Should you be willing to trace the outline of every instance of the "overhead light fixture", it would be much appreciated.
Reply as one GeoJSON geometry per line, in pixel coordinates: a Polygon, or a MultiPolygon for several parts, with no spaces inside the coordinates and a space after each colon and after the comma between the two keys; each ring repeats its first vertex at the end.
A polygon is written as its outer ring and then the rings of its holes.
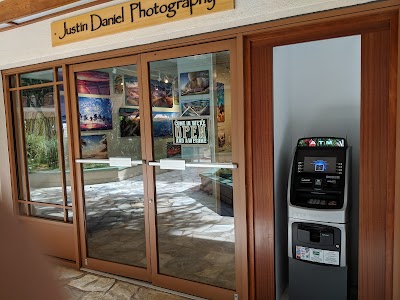
{"type": "Polygon", "coordinates": [[[158,81],[161,82],[162,81],[160,71],[159,74],[158,81]]]}
{"type": "Polygon", "coordinates": [[[169,79],[167,75],[166,74],[164,81],[166,83],[170,82],[169,81],[169,79]]]}

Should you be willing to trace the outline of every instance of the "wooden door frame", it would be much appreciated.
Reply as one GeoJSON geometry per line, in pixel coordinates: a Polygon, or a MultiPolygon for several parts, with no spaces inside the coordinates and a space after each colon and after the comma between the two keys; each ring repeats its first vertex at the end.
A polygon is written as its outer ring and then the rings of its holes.
{"type": "MultiPolygon", "coordinates": [[[[235,214],[234,218],[235,228],[235,248],[236,270],[236,291],[229,290],[187,280],[175,278],[158,273],[158,264],[156,255],[152,255],[153,282],[155,285],[191,294],[196,291],[197,296],[221,300],[231,300],[236,292],[240,299],[248,299],[247,261],[246,201],[244,181],[245,175],[244,142],[244,135],[239,134],[244,132],[244,117],[241,112],[245,106],[238,92],[239,88],[237,71],[240,67],[239,61],[236,56],[241,43],[234,39],[228,39],[215,42],[205,43],[200,46],[196,45],[181,47],[174,49],[163,50],[146,53],[141,55],[141,60],[144,72],[142,74],[145,118],[144,120],[146,130],[153,128],[149,113],[151,110],[148,80],[146,80],[149,76],[149,68],[145,66],[151,62],[160,60],[177,58],[187,56],[205,54],[224,51],[230,51],[231,82],[232,120],[236,120],[232,123],[232,161],[238,163],[239,167],[236,174],[233,178],[233,183],[236,193],[234,199],[235,214]]],[[[155,176],[154,167],[148,166],[148,194],[155,200],[155,176]]],[[[156,237],[156,206],[155,201],[151,201],[149,213],[150,213],[150,219],[155,221],[149,226],[152,232],[151,236],[156,237]]],[[[146,160],[153,161],[154,157],[152,140],[150,138],[146,144],[147,153],[146,160]]],[[[157,253],[157,240],[151,240],[152,253],[157,253]]]]}
{"type": "MultiPolygon", "coordinates": [[[[141,76],[140,57],[136,55],[89,62],[69,66],[69,85],[71,90],[70,95],[72,126],[73,133],[72,138],[74,146],[71,153],[73,154],[73,165],[76,185],[75,190],[76,213],[80,222],[76,223],[79,231],[80,259],[84,268],[88,265],[93,269],[105,272],[111,272],[119,275],[138,279],[146,281],[151,281],[150,246],[149,234],[148,202],[146,198],[144,200],[144,213],[145,227],[146,249],[147,267],[143,268],[112,262],[87,257],[86,233],[84,195],[84,185],[83,170],[81,164],[75,163],[75,159],[81,157],[81,151],[79,139],[80,137],[78,101],[75,76],[76,72],[130,65],[137,65],[138,78],[140,84],[141,76]],[[85,258],[88,262],[86,265],[85,258]]],[[[141,155],[143,158],[145,154],[144,143],[145,145],[144,132],[144,128],[140,127],[142,140],[141,155]]],[[[138,110],[143,111],[143,101],[140,101],[138,110]]],[[[146,168],[143,164],[143,179],[146,175],[146,168]]],[[[139,90],[140,99],[142,99],[141,91],[139,90]]]]}
{"type": "MultiPolygon", "coordinates": [[[[250,260],[249,267],[251,299],[275,299],[274,229],[273,166],[273,96],[272,91],[273,65],[272,47],[360,34],[365,43],[365,36],[378,32],[387,31],[391,42],[386,50],[388,57],[387,120],[387,134],[388,146],[386,155],[388,162],[396,159],[396,171],[387,169],[386,208],[386,215],[382,218],[367,221],[368,212],[374,209],[373,203],[365,201],[360,209],[359,234],[359,291],[360,299],[374,298],[373,287],[385,292],[380,299],[392,299],[393,295],[398,295],[399,289],[393,280],[398,279],[399,265],[399,256],[393,249],[399,250],[399,237],[393,234],[400,231],[394,227],[394,222],[399,223],[399,183],[399,168],[400,162],[399,139],[400,135],[396,128],[400,122],[396,122],[396,114],[400,117],[400,110],[397,104],[398,90],[398,61],[399,57],[398,36],[398,8],[359,16],[345,16],[337,17],[332,20],[310,22],[305,25],[283,27],[279,29],[247,36],[244,43],[245,53],[244,57],[246,97],[247,143],[246,151],[249,212],[249,236],[253,237],[249,245],[250,260]],[[370,264],[367,259],[374,257],[376,248],[367,237],[371,232],[372,222],[377,222],[384,226],[385,245],[379,255],[385,257],[385,266],[370,264]],[[252,68],[257,69],[260,63],[264,69],[264,79],[252,78],[252,68]],[[263,91],[257,91],[256,87],[263,84],[263,91]],[[263,171],[261,166],[267,167],[263,171]]],[[[370,82],[373,76],[362,64],[362,74],[363,82],[370,82]]],[[[362,50],[362,58],[364,62],[370,62],[370,51],[362,50]]],[[[367,97],[366,87],[362,86],[362,100],[367,97]]],[[[362,182],[360,173],[360,193],[367,181],[362,182]]]]}
{"type": "MultiPolygon", "coordinates": [[[[239,111],[243,111],[244,103],[238,95],[237,72],[240,65],[237,59],[237,52],[240,47],[235,38],[221,41],[202,44],[201,49],[197,46],[189,46],[153,52],[132,56],[82,63],[69,66],[69,82],[70,87],[73,140],[74,147],[73,152],[74,158],[80,157],[79,126],[77,100],[77,92],[75,84],[75,72],[132,64],[138,64],[138,78],[141,86],[139,90],[140,98],[140,110],[143,114],[143,121],[145,126],[141,126],[142,146],[142,158],[146,161],[152,161],[154,157],[153,143],[151,137],[151,114],[149,86],[148,78],[149,72],[147,65],[151,61],[224,51],[230,51],[232,112],[232,137],[232,160],[240,166],[233,179],[236,193],[234,198],[235,214],[235,235],[237,239],[235,244],[236,274],[236,291],[234,291],[182,279],[174,278],[166,275],[158,274],[157,252],[156,229],[156,216],[155,197],[155,189],[154,166],[143,165],[143,176],[148,178],[145,182],[145,211],[147,211],[146,222],[146,255],[149,260],[147,271],[110,262],[103,261],[91,258],[87,258],[91,268],[109,273],[112,266],[112,272],[124,276],[150,281],[155,285],[172,289],[190,294],[197,293],[198,296],[221,300],[233,298],[236,292],[241,299],[247,299],[248,291],[247,268],[247,242],[245,188],[243,184],[245,176],[244,149],[243,135],[239,134],[244,131],[244,118],[239,111]]],[[[77,184],[76,189],[76,203],[78,218],[82,221],[78,224],[80,240],[80,256],[83,267],[87,251],[85,236],[85,226],[84,221],[85,211],[84,204],[83,177],[81,167],[74,163],[77,184]]]]}

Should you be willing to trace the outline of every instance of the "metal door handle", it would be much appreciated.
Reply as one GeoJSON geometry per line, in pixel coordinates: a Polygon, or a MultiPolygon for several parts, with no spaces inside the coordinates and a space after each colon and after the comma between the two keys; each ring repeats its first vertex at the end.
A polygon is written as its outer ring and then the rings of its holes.
{"type": "Polygon", "coordinates": [[[238,165],[235,163],[195,163],[191,162],[187,163],[183,160],[161,159],[160,162],[153,161],[149,162],[148,163],[149,166],[158,166],[162,169],[183,170],[187,167],[192,168],[218,168],[233,169],[237,169],[238,165]]]}
{"type": "Polygon", "coordinates": [[[128,158],[112,158],[108,159],[76,159],[75,162],[78,163],[83,164],[88,163],[103,164],[107,164],[111,166],[123,166],[128,167],[142,165],[144,161],[140,160],[132,160],[128,158]]]}

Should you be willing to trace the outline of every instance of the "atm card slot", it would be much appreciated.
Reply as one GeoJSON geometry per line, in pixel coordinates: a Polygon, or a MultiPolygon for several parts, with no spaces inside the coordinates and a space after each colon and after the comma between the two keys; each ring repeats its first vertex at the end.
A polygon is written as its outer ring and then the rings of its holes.
{"type": "Polygon", "coordinates": [[[340,195],[343,193],[340,191],[335,191],[323,189],[321,189],[317,191],[314,191],[316,190],[312,188],[308,189],[302,188],[296,189],[297,192],[311,193],[315,194],[319,193],[317,194],[330,195],[328,194],[336,195],[340,195]]]}

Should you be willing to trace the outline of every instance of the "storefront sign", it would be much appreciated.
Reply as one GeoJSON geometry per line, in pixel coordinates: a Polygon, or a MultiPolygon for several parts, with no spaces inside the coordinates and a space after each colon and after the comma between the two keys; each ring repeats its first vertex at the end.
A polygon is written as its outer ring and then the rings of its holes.
{"type": "Polygon", "coordinates": [[[52,34],[52,45],[56,46],[111,34],[165,23],[208,14],[227,10],[234,9],[234,0],[144,0],[140,1],[131,1],[67,19],[53,22],[51,26],[52,34]]]}
{"type": "Polygon", "coordinates": [[[173,140],[174,144],[179,145],[209,145],[209,118],[198,118],[179,118],[173,120],[173,140]]]}

